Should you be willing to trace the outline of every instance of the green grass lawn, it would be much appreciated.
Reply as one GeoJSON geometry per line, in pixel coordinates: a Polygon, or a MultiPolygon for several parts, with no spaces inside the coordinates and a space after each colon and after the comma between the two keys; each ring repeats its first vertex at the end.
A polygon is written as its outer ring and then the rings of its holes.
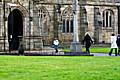
{"type": "MultiPolygon", "coordinates": [[[[91,47],[90,50],[91,53],[109,53],[110,49],[109,47],[91,47]]],[[[82,51],[83,51],[84,53],[85,49],[84,47],[82,51]]]]}
{"type": "MultiPolygon", "coordinates": [[[[90,50],[91,53],[109,53],[110,49],[110,47],[91,47],[90,50]]],[[[63,49],[64,52],[70,52],[70,49],[63,49]]],[[[83,46],[82,51],[85,52],[85,48],[83,46]]],[[[113,49],[114,52],[112,53],[115,53],[115,51],[113,49]]]]}
{"type": "Polygon", "coordinates": [[[33,56],[0,56],[0,80],[120,80],[120,57],[92,57],[74,56],[39,56],[31,57],[33,56]]]}

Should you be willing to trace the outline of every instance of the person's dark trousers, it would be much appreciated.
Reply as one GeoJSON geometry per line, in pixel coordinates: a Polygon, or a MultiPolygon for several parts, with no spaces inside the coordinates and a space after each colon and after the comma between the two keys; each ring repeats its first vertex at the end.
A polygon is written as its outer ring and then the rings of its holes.
{"type": "Polygon", "coordinates": [[[109,53],[110,57],[113,51],[113,49],[115,49],[115,56],[117,56],[117,48],[112,48],[111,49],[109,53]]]}
{"type": "Polygon", "coordinates": [[[54,45],[55,53],[58,53],[58,45],[54,45]]]}
{"type": "Polygon", "coordinates": [[[86,47],[86,52],[90,53],[89,47],[86,47]]]}
{"type": "Polygon", "coordinates": [[[56,48],[54,49],[56,50],[55,53],[58,53],[58,49],[56,48]]]}

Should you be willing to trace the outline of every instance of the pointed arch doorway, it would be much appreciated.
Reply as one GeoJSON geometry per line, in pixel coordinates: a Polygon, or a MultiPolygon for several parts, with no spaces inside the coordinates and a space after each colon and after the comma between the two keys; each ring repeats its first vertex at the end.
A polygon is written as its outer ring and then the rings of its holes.
{"type": "Polygon", "coordinates": [[[19,45],[20,43],[20,39],[22,39],[23,35],[23,18],[22,13],[17,9],[15,9],[11,12],[10,13],[8,17],[8,35],[9,49],[12,50],[18,50],[19,45]]]}

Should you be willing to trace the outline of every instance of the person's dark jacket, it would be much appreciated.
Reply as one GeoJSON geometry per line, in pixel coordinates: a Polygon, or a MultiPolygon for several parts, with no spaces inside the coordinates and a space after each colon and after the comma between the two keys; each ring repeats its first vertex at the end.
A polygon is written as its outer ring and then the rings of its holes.
{"type": "Polygon", "coordinates": [[[118,48],[120,48],[120,33],[117,37],[116,43],[117,43],[118,48]]]}
{"type": "Polygon", "coordinates": [[[85,47],[88,47],[89,48],[93,42],[91,38],[87,33],[85,37],[84,36],[83,45],[85,42],[85,47]]]}

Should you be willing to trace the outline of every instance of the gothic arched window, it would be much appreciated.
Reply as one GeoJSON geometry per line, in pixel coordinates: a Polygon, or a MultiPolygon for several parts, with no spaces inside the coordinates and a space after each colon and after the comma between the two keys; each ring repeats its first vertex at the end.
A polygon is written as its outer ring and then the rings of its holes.
{"type": "Polygon", "coordinates": [[[113,27],[114,21],[114,14],[112,10],[106,10],[104,11],[103,12],[103,27],[113,27]]]}
{"type": "Polygon", "coordinates": [[[48,34],[49,22],[50,19],[48,18],[50,18],[47,10],[45,7],[41,7],[39,10],[39,19],[40,17],[39,21],[39,25],[42,29],[42,33],[43,35],[47,35],[48,34]]]}
{"type": "Polygon", "coordinates": [[[68,8],[66,8],[63,13],[62,20],[63,23],[62,28],[63,26],[62,31],[64,33],[73,33],[73,17],[72,8],[70,7],[68,8]]]}

